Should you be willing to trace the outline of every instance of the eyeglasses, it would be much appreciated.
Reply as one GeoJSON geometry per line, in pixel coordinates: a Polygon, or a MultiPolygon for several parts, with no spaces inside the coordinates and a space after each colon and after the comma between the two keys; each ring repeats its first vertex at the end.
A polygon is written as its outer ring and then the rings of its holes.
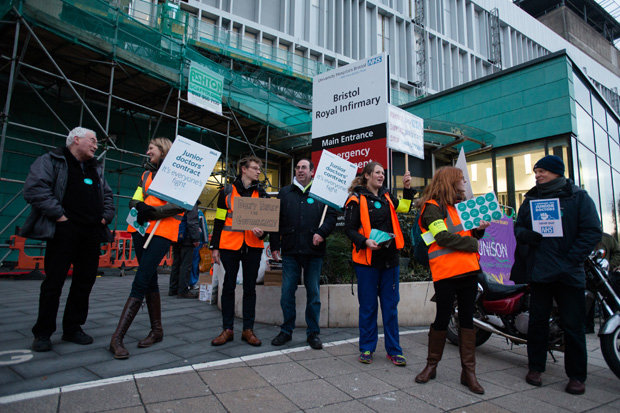
{"type": "Polygon", "coordinates": [[[302,166],[295,166],[295,170],[309,170],[309,167],[304,165],[302,166]]]}
{"type": "Polygon", "coordinates": [[[246,167],[246,168],[255,170],[256,171],[260,171],[261,169],[260,167],[256,166],[252,166],[250,167],[246,167]]]}

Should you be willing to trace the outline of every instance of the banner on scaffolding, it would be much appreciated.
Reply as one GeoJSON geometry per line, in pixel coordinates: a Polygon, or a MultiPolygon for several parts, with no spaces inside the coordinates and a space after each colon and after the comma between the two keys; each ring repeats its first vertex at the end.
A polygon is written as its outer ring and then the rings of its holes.
{"type": "Polygon", "coordinates": [[[206,67],[195,62],[191,62],[188,79],[188,102],[207,110],[217,114],[222,115],[222,97],[224,78],[220,75],[212,71],[206,67]]]}
{"type": "Polygon", "coordinates": [[[178,135],[154,178],[152,183],[146,193],[186,209],[191,210],[201,194],[221,153],[215,150],[178,135]]]}

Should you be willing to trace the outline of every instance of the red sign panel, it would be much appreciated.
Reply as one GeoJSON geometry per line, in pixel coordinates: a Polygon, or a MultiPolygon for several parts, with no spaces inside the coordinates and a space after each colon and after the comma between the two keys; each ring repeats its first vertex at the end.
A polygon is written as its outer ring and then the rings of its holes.
{"type": "Polygon", "coordinates": [[[387,155],[386,124],[382,124],[360,129],[340,133],[320,138],[313,139],[312,144],[312,162],[317,166],[323,149],[332,153],[357,165],[359,173],[366,164],[372,161],[379,162],[385,169],[387,166],[387,155]]]}

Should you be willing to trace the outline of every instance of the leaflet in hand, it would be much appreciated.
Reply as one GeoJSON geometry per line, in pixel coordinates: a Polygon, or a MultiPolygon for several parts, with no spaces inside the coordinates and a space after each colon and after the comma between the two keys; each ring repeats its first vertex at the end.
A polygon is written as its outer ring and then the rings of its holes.
{"type": "Polygon", "coordinates": [[[131,208],[128,215],[126,219],[126,222],[140,233],[140,234],[144,236],[146,234],[146,230],[150,224],[147,220],[143,225],[141,225],[137,222],[137,218],[138,212],[135,208],[131,208]]]}

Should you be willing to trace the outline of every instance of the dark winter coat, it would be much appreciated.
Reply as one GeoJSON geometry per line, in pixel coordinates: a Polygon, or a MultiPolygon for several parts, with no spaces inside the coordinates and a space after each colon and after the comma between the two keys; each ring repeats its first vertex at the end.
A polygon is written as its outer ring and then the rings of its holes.
{"type": "Polygon", "coordinates": [[[303,191],[294,183],[281,189],[278,195],[280,202],[280,211],[279,232],[270,234],[270,247],[272,251],[281,251],[282,255],[299,255],[324,256],[326,248],[326,241],[314,246],[312,242],[314,234],[318,234],[326,240],[336,226],[337,212],[329,206],[323,224],[319,227],[320,222],[325,205],[321,202],[309,197],[310,185],[303,191]]]}
{"type": "MultiPolygon", "coordinates": [[[[24,199],[31,205],[31,211],[21,230],[20,235],[29,238],[45,240],[53,238],[56,226],[56,220],[64,215],[62,204],[67,185],[68,175],[68,166],[62,148],[58,148],[37,158],[31,166],[30,171],[25,182],[23,192],[24,199]]],[[[108,224],[113,220],[115,212],[112,191],[104,177],[103,166],[94,159],[87,161],[97,163],[96,167],[99,178],[98,186],[103,204],[103,218],[108,224]]],[[[106,237],[105,241],[112,241],[112,236],[107,226],[102,226],[106,237]]]]}
{"type": "Polygon", "coordinates": [[[560,282],[574,287],[585,288],[585,275],[583,263],[599,241],[602,235],[600,220],[594,203],[586,192],[567,180],[566,184],[556,192],[543,197],[539,195],[538,187],[534,187],[525,194],[525,199],[519,210],[515,227],[515,234],[517,241],[517,249],[526,256],[525,271],[530,282],[541,283],[560,282]],[[532,222],[530,210],[530,200],[559,198],[561,213],[563,237],[542,237],[538,243],[528,245],[528,235],[532,230],[532,222]],[[527,248],[522,247],[527,244],[527,248]]]}

